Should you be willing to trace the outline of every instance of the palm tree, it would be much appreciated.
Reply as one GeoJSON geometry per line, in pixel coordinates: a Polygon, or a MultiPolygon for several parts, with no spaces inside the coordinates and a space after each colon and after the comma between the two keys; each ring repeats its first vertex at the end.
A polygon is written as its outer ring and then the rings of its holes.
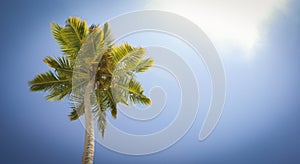
{"type": "Polygon", "coordinates": [[[39,74],[32,79],[29,83],[31,91],[42,91],[47,92],[46,100],[59,101],[66,97],[69,99],[72,105],[72,111],[69,115],[71,121],[76,120],[84,114],[86,130],[84,145],[84,150],[82,158],[82,163],[87,164],[92,164],[94,156],[94,118],[97,123],[98,128],[104,137],[106,122],[106,112],[110,111],[111,115],[115,118],[117,117],[117,104],[120,103],[126,105],[137,103],[147,105],[151,104],[151,100],[143,94],[143,88],[137,80],[134,74],[145,71],[152,67],[154,61],[150,58],[145,58],[145,50],[141,47],[134,47],[126,43],[119,45],[114,45],[114,41],[107,22],[102,27],[93,25],[88,27],[86,21],[80,19],[76,17],[70,17],[66,22],[64,27],[51,22],[51,31],[60,48],[63,53],[63,57],[45,57],[44,62],[53,69],[39,74]]]}

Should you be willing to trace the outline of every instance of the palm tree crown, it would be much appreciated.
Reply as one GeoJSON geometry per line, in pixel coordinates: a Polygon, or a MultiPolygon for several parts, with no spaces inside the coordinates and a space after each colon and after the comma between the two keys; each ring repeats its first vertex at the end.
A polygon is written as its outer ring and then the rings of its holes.
{"type": "Polygon", "coordinates": [[[102,27],[93,25],[88,27],[86,21],[80,19],[76,17],[70,17],[66,22],[65,27],[55,23],[51,23],[51,31],[60,48],[64,55],[61,57],[47,57],[43,60],[52,70],[36,75],[29,83],[31,91],[42,91],[47,92],[46,100],[59,101],[66,97],[72,101],[72,111],[69,115],[71,121],[76,120],[85,113],[84,94],[84,88],[92,81],[92,88],[90,96],[90,107],[99,129],[104,137],[104,133],[106,122],[106,111],[110,111],[111,114],[115,119],[117,115],[117,104],[120,103],[125,105],[138,103],[146,105],[151,104],[151,100],[145,95],[142,85],[136,79],[135,74],[141,72],[145,71],[152,67],[154,61],[150,58],[145,58],[145,50],[141,47],[134,47],[126,43],[119,45],[114,45],[114,41],[107,22],[102,27]]]}

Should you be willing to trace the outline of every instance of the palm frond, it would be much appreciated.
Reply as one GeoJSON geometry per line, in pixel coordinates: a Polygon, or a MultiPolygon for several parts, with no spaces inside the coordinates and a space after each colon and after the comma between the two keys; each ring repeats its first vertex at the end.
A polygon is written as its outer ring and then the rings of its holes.
{"type": "Polygon", "coordinates": [[[84,105],[83,103],[81,104],[77,107],[73,106],[70,108],[72,108],[72,112],[68,115],[71,121],[77,120],[80,116],[84,114],[84,105]]]}
{"type": "Polygon", "coordinates": [[[67,69],[72,70],[73,68],[72,69],[73,64],[72,66],[71,61],[64,56],[62,57],[56,57],[54,58],[49,56],[45,58],[44,59],[43,61],[49,66],[55,69],[67,69]]]}
{"type": "Polygon", "coordinates": [[[117,103],[121,103],[127,106],[128,106],[129,91],[128,89],[124,89],[122,88],[127,88],[132,79],[135,78],[134,74],[130,73],[132,72],[128,72],[120,75],[114,75],[111,82],[111,88],[113,96],[115,99],[117,103]],[[121,86],[123,87],[120,87],[121,86]]]}
{"type": "Polygon", "coordinates": [[[132,51],[134,50],[134,47],[133,47],[127,43],[124,43],[119,46],[113,46],[112,49],[111,54],[110,52],[111,57],[115,64],[116,63],[117,63],[132,51]]]}
{"type": "Polygon", "coordinates": [[[137,103],[139,103],[145,105],[150,105],[151,103],[151,102],[150,98],[146,97],[143,93],[144,91],[142,85],[137,81],[133,79],[131,79],[133,80],[129,83],[128,88],[130,96],[129,97],[130,101],[136,104],[137,103]]]}
{"type": "Polygon", "coordinates": [[[88,27],[86,21],[81,19],[77,17],[69,17],[69,18],[66,22],[66,26],[65,28],[69,27],[71,32],[72,31],[76,34],[76,38],[82,42],[83,42],[84,38],[85,38],[88,31],[88,27]]]}
{"type": "Polygon", "coordinates": [[[62,81],[58,79],[52,71],[48,71],[48,72],[38,74],[33,80],[29,81],[30,89],[32,91],[46,91],[50,89],[54,85],[59,84],[63,84],[69,81],[70,80],[66,79],[62,81]]]}
{"type": "Polygon", "coordinates": [[[105,129],[107,124],[106,115],[106,111],[102,109],[98,109],[95,113],[95,117],[97,121],[97,126],[99,130],[100,132],[101,130],[102,138],[104,138],[105,129]]]}
{"type": "Polygon", "coordinates": [[[137,81],[136,81],[133,77],[128,85],[126,85],[114,84],[113,92],[116,98],[120,99],[120,97],[127,102],[129,100],[130,102],[135,104],[138,103],[145,105],[150,105],[151,103],[151,102],[150,98],[149,98],[143,94],[144,91],[142,85],[137,81]]]}
{"type": "Polygon", "coordinates": [[[115,67],[114,68],[114,74],[122,74],[126,72],[133,71],[143,58],[145,54],[145,52],[144,48],[135,48],[126,43],[123,44],[119,46],[114,46],[112,49],[111,54],[111,58],[113,59],[115,67]]]}
{"type": "Polygon", "coordinates": [[[148,59],[143,59],[136,67],[134,70],[134,72],[144,72],[148,70],[153,66],[154,62],[155,61],[151,58],[146,58],[148,59]]]}
{"type": "Polygon", "coordinates": [[[60,26],[60,25],[55,23],[51,23],[51,31],[58,44],[60,45],[60,48],[70,59],[75,60],[78,52],[79,51],[84,40],[87,34],[88,28],[85,20],[81,20],[80,18],[74,17],[70,17],[66,22],[66,26],[64,27],[60,26]]]}
{"type": "Polygon", "coordinates": [[[145,50],[144,49],[140,47],[141,48],[136,48],[132,46],[127,43],[124,43],[118,46],[114,46],[112,47],[111,56],[114,62],[114,63],[118,63],[119,62],[124,58],[131,55],[131,53],[135,53],[137,51],[143,55],[145,54],[145,50]]]}
{"type": "Polygon", "coordinates": [[[98,104],[99,109],[101,109],[105,110],[110,109],[112,115],[115,119],[117,114],[117,109],[116,105],[117,103],[115,98],[113,94],[112,93],[111,89],[109,88],[110,89],[100,90],[102,89],[98,89],[97,88],[96,93],[98,104]]]}
{"type": "Polygon", "coordinates": [[[72,87],[72,85],[71,78],[61,77],[58,76],[51,71],[47,71],[49,72],[42,73],[37,75],[33,80],[29,81],[30,89],[32,91],[47,91],[50,93],[45,97],[49,100],[55,100],[59,101],[60,100],[65,96],[70,93],[71,93],[72,87]]]}
{"type": "Polygon", "coordinates": [[[52,87],[49,91],[48,95],[46,95],[46,99],[50,101],[60,101],[66,96],[70,94],[71,94],[72,90],[72,85],[70,82],[62,85],[56,85],[52,87]]]}
{"type": "Polygon", "coordinates": [[[103,139],[106,125],[107,124],[106,117],[106,112],[109,108],[110,109],[113,117],[116,118],[117,111],[116,104],[116,103],[113,97],[112,96],[110,89],[108,90],[103,90],[99,88],[98,87],[95,91],[95,95],[97,100],[97,104],[94,109],[93,112],[97,121],[97,126],[99,130],[102,134],[103,139]]]}
{"type": "Polygon", "coordinates": [[[103,28],[104,37],[104,39],[105,43],[109,46],[107,47],[111,47],[113,44],[114,40],[113,36],[109,27],[109,23],[107,21],[103,26],[102,30],[103,28]]]}
{"type": "Polygon", "coordinates": [[[58,57],[54,58],[49,56],[45,58],[44,59],[43,61],[49,66],[55,69],[55,70],[58,74],[60,77],[71,78],[72,78],[73,70],[73,66],[71,64],[70,60],[63,56],[64,57],[58,57]]]}
{"type": "Polygon", "coordinates": [[[111,88],[110,87],[107,91],[106,89],[106,94],[108,95],[110,103],[109,103],[111,111],[111,115],[114,116],[112,117],[116,119],[117,115],[117,109],[116,104],[117,104],[114,97],[113,96],[111,88]]]}
{"type": "Polygon", "coordinates": [[[63,39],[61,32],[63,29],[63,27],[56,23],[50,23],[51,31],[54,38],[60,46],[60,47],[62,51],[67,53],[68,48],[69,50],[67,42],[63,39]]]}

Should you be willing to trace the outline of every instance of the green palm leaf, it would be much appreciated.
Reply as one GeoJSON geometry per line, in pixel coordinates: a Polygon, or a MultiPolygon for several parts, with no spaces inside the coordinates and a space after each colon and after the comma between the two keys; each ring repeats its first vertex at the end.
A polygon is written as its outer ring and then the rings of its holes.
{"type": "Polygon", "coordinates": [[[61,27],[60,25],[55,23],[51,23],[51,31],[58,44],[60,45],[60,48],[70,59],[75,60],[78,52],[79,51],[88,31],[88,28],[86,24],[86,21],[80,19],[76,17],[71,17],[66,21],[66,25],[65,27],[61,27]]]}
{"type": "Polygon", "coordinates": [[[37,75],[34,79],[29,82],[31,92],[32,91],[49,91],[49,94],[46,96],[48,100],[55,100],[59,101],[60,100],[66,95],[71,93],[72,84],[70,78],[62,77],[60,77],[56,75],[51,71],[47,71],[49,72],[42,73],[37,75]]]}
{"type": "Polygon", "coordinates": [[[73,70],[73,66],[71,64],[70,60],[65,57],[58,57],[54,58],[49,56],[45,58],[44,59],[43,61],[49,66],[55,69],[59,76],[68,78],[72,78],[73,70]]]}
{"type": "Polygon", "coordinates": [[[83,103],[78,106],[71,106],[72,110],[72,112],[68,115],[71,121],[77,120],[80,116],[84,114],[84,105],[83,103]]]}
{"type": "Polygon", "coordinates": [[[117,84],[115,90],[115,94],[120,95],[122,95],[124,99],[129,100],[130,102],[135,104],[138,103],[145,105],[149,105],[151,104],[151,100],[146,96],[142,93],[144,92],[142,85],[137,81],[136,81],[133,77],[128,85],[123,85],[117,84]]]}
{"type": "Polygon", "coordinates": [[[135,48],[126,43],[123,44],[119,46],[115,46],[113,47],[111,52],[111,56],[114,62],[114,74],[121,74],[134,70],[143,58],[145,54],[145,50],[142,48],[135,48]]]}
{"type": "Polygon", "coordinates": [[[134,83],[134,82],[130,84],[128,88],[130,96],[129,97],[130,101],[135,104],[139,103],[145,105],[150,105],[152,103],[150,98],[149,98],[142,93],[145,92],[138,87],[141,87],[139,83],[134,83]],[[136,88],[137,87],[139,88],[136,88]]]}
{"type": "Polygon", "coordinates": [[[107,45],[109,48],[113,45],[114,41],[114,40],[113,36],[109,27],[109,23],[106,22],[103,26],[102,31],[103,29],[104,37],[104,41],[107,45]]]}
{"type": "Polygon", "coordinates": [[[154,62],[155,61],[151,58],[146,58],[148,59],[145,59],[141,61],[140,62],[136,67],[135,66],[134,72],[144,72],[151,68],[153,66],[154,62]]]}

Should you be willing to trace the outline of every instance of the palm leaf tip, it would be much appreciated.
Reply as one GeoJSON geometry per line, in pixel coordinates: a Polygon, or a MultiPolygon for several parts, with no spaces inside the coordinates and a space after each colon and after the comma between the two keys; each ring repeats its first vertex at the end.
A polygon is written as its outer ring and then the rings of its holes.
{"type": "Polygon", "coordinates": [[[115,120],[117,117],[117,110],[118,109],[114,108],[111,110],[111,114],[115,120]]]}
{"type": "Polygon", "coordinates": [[[59,24],[55,23],[50,23],[51,31],[52,35],[57,42],[61,47],[60,47],[62,50],[63,51],[68,48],[66,48],[67,46],[67,44],[62,35],[61,32],[63,30],[63,26],[62,28],[59,24]]]}
{"type": "Polygon", "coordinates": [[[59,66],[56,60],[55,62],[55,59],[53,58],[54,57],[48,56],[47,57],[43,59],[44,64],[45,63],[50,67],[55,68],[59,68],[59,66]]]}
{"type": "Polygon", "coordinates": [[[151,105],[152,103],[151,99],[145,96],[146,97],[142,98],[144,100],[142,100],[144,105],[151,105]]]}
{"type": "Polygon", "coordinates": [[[98,129],[101,133],[102,137],[103,140],[104,138],[105,130],[107,122],[106,118],[106,114],[105,110],[101,109],[98,108],[95,113],[97,120],[97,125],[98,129]]]}
{"type": "Polygon", "coordinates": [[[136,67],[135,71],[138,72],[144,72],[148,70],[152,67],[154,63],[154,59],[150,58],[148,58],[146,59],[141,61],[136,67]]]}
{"type": "Polygon", "coordinates": [[[58,80],[55,75],[52,71],[47,71],[49,72],[41,73],[35,76],[32,80],[28,82],[30,87],[30,90],[33,91],[46,91],[52,87],[51,84],[52,83],[58,82],[58,80]]]}
{"type": "Polygon", "coordinates": [[[68,115],[70,119],[70,121],[72,121],[76,120],[80,117],[79,116],[76,110],[74,110],[68,115]]]}

